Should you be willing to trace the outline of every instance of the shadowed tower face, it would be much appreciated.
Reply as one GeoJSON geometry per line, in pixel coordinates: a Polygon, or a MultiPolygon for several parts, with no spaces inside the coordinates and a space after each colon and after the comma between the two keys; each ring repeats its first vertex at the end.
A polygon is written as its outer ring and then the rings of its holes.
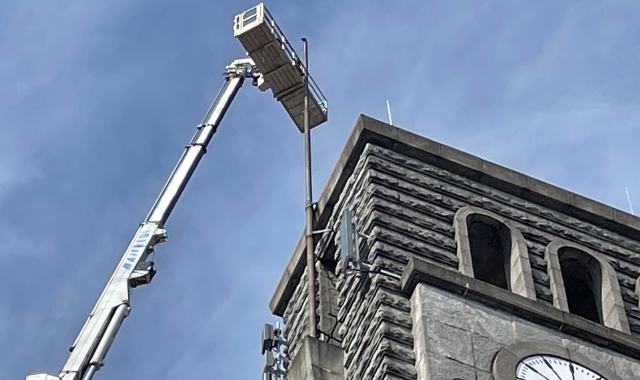
{"type": "Polygon", "coordinates": [[[511,241],[510,232],[507,227],[499,223],[495,223],[493,220],[482,215],[469,215],[467,222],[468,226],[469,242],[475,278],[501,288],[508,290],[510,281],[508,277],[511,251],[511,241]]]}

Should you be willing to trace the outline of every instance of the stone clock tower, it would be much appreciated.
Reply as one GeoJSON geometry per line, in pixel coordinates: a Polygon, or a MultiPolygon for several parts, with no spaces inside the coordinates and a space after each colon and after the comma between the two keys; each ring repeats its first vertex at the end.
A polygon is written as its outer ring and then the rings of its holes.
{"type": "Polygon", "coordinates": [[[304,235],[295,249],[269,305],[274,314],[283,317],[291,362],[286,376],[290,380],[584,380],[591,379],[624,380],[640,379],[640,313],[638,302],[640,267],[640,218],[395,127],[361,115],[316,208],[316,276],[315,281],[318,338],[308,338],[304,235]],[[351,222],[345,215],[352,215],[355,233],[349,243],[341,224],[351,222]]]}

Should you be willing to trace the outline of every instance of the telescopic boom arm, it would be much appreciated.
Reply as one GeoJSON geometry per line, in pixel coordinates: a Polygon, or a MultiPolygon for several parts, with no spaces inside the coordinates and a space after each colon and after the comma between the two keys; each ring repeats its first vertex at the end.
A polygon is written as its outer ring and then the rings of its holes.
{"type": "Polygon", "coordinates": [[[156,272],[153,261],[146,261],[155,245],[166,241],[167,236],[164,225],[196,168],[227,110],[245,79],[251,78],[256,86],[262,77],[250,58],[236,59],[226,68],[224,85],[209,110],[184,152],[146,218],[140,225],[72,346],[66,363],[58,376],[41,373],[29,375],[25,380],[91,380],[96,372],[102,367],[106,355],[124,319],[130,314],[130,296],[133,288],[150,283],[156,272]]]}
{"type": "Polygon", "coordinates": [[[309,130],[327,121],[328,108],[326,99],[264,4],[260,3],[234,17],[233,27],[234,35],[245,49],[248,57],[232,61],[225,69],[225,83],[167,181],[145,220],[141,223],[72,346],[67,361],[58,376],[41,373],[29,375],[25,380],[92,380],[95,374],[102,366],[107,353],[123,321],[130,313],[130,298],[133,288],[150,283],[156,272],[153,261],[147,259],[155,245],[166,241],[167,236],[164,225],[200,161],[227,110],[245,79],[252,78],[252,84],[262,91],[271,90],[274,98],[281,103],[299,131],[308,134],[309,130]]]}

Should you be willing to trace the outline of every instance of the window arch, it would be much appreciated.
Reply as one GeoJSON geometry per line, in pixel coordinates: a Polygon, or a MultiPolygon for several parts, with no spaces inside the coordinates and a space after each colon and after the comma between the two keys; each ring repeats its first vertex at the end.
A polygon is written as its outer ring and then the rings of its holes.
{"type": "Polygon", "coordinates": [[[463,274],[484,281],[511,291],[522,296],[535,300],[536,298],[526,242],[520,231],[509,221],[491,212],[476,207],[466,206],[457,211],[454,217],[455,238],[457,245],[457,253],[459,261],[459,271],[463,274]]]}
{"type": "Polygon", "coordinates": [[[560,239],[556,239],[548,245],[545,252],[554,306],[560,309],[626,333],[630,332],[629,326],[616,273],[612,266],[600,254],[580,245],[560,239]]]}

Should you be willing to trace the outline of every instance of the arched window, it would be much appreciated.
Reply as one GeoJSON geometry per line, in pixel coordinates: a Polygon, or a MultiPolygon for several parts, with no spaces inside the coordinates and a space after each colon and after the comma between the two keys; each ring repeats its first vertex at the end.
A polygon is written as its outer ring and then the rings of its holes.
{"type": "Polygon", "coordinates": [[[602,276],[600,266],[596,259],[582,251],[571,247],[561,247],[558,251],[558,257],[563,280],[569,312],[598,323],[602,323],[602,298],[601,300],[602,276]]]}
{"type": "Polygon", "coordinates": [[[479,208],[468,206],[459,210],[454,217],[454,224],[459,262],[459,271],[464,274],[502,288],[531,299],[536,299],[526,243],[520,231],[509,221],[495,214],[479,208]]]}
{"type": "Polygon", "coordinates": [[[494,219],[481,214],[470,214],[467,218],[468,238],[473,269],[475,278],[510,291],[510,270],[509,266],[511,254],[511,235],[509,229],[503,224],[494,219]]]}
{"type": "Polygon", "coordinates": [[[561,239],[557,239],[548,245],[545,253],[550,281],[550,285],[554,300],[554,306],[562,310],[617,330],[629,333],[629,326],[615,270],[611,266],[601,255],[585,247],[561,239]]]}

